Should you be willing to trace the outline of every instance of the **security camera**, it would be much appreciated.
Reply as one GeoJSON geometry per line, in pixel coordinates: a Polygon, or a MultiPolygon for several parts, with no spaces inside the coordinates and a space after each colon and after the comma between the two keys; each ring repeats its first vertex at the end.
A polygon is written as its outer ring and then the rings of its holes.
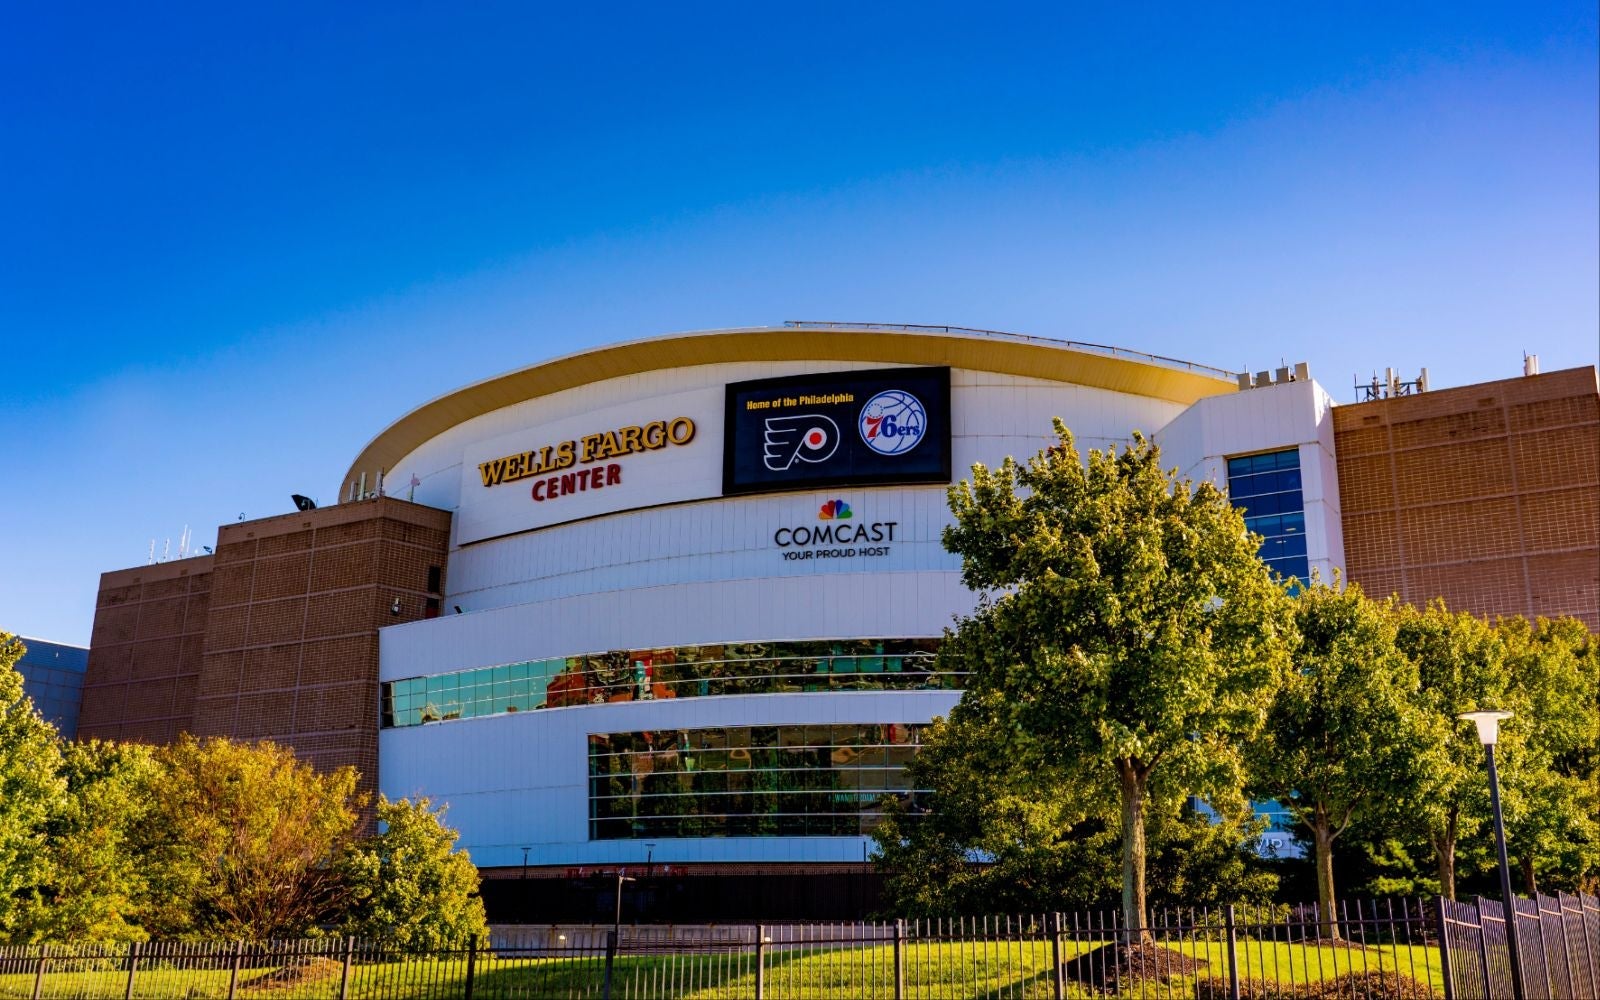
{"type": "Polygon", "coordinates": [[[395,596],[390,607],[390,614],[398,616],[401,612],[401,600],[399,596],[395,596]]]}

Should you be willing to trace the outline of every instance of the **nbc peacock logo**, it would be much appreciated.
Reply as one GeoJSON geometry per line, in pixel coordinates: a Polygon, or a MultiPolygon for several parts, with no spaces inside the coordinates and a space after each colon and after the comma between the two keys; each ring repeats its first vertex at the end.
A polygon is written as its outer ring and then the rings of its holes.
{"type": "Polygon", "coordinates": [[[852,512],[850,506],[842,500],[836,499],[822,504],[820,508],[818,516],[820,520],[840,520],[852,518],[852,512]]]}

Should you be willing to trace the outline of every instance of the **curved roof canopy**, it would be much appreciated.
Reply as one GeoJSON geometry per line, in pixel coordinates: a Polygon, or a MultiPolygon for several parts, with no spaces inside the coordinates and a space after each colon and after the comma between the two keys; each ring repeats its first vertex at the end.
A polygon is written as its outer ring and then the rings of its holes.
{"type": "Polygon", "coordinates": [[[599,381],[656,370],[735,362],[844,361],[915,365],[935,365],[1039,378],[1157,398],[1187,405],[1208,396],[1237,391],[1237,384],[1227,371],[1111,347],[960,328],[793,322],[782,327],[762,327],[677,334],[595,348],[523,368],[454,390],[407,413],[368,443],[347,472],[344,483],[354,482],[364,471],[373,483],[379,470],[390,469],[421,444],[454,426],[506,406],[599,381]]]}

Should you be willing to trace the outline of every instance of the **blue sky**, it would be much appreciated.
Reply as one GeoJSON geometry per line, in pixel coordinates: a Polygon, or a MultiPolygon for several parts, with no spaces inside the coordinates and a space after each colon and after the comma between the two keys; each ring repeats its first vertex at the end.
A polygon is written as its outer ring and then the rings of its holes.
{"type": "Polygon", "coordinates": [[[332,500],[345,467],[367,440],[408,409],[458,385],[582,347],[679,330],[824,319],[967,325],[1115,344],[1241,370],[1303,359],[1340,401],[1357,373],[1428,366],[1437,386],[1518,375],[1523,350],[1540,354],[1545,369],[1594,364],[1600,354],[1600,44],[1593,4],[1243,6],[1185,9],[922,3],[871,5],[401,5],[12,6],[0,28],[0,339],[6,361],[0,447],[11,482],[0,500],[0,629],[86,643],[98,572],[139,564],[187,525],[208,545],[218,523],[284,512],[291,491],[332,500]]]}

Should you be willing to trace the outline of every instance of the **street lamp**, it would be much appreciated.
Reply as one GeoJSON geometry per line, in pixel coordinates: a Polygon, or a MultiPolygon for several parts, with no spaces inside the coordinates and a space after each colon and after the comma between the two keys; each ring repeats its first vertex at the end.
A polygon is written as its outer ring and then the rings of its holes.
{"type": "Polygon", "coordinates": [[[623,869],[619,869],[615,876],[617,877],[615,903],[614,932],[617,936],[616,940],[620,943],[620,917],[622,905],[622,888],[624,882],[635,882],[636,878],[626,876],[623,869]]]}
{"type": "Polygon", "coordinates": [[[526,846],[521,848],[523,856],[522,861],[522,870],[521,877],[524,881],[527,877],[528,859],[530,848],[526,846]]]}
{"type": "Polygon", "coordinates": [[[1520,952],[1516,921],[1515,898],[1512,891],[1495,756],[1499,722],[1512,718],[1513,713],[1506,711],[1486,710],[1459,714],[1458,719],[1471,721],[1475,724],[1479,741],[1485,747],[1491,795],[1491,801],[1498,855],[1499,872],[1505,911],[1508,952],[1511,971],[1514,1000],[1524,1000],[1523,981],[1520,962],[1520,952]]]}

